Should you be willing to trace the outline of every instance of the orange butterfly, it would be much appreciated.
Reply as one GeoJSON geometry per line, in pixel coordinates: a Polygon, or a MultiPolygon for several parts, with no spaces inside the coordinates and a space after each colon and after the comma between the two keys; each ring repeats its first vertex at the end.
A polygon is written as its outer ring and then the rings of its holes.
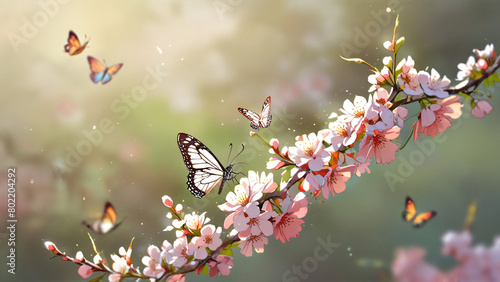
{"type": "Polygon", "coordinates": [[[76,34],[71,30],[69,32],[68,42],[69,43],[65,45],[65,52],[69,53],[69,55],[76,55],[81,53],[85,48],[89,41],[88,39],[82,46],[76,34]]]}
{"type": "Polygon", "coordinates": [[[101,234],[106,234],[117,228],[121,223],[122,222],[116,223],[116,221],[117,217],[116,212],[112,204],[108,201],[109,202],[106,202],[104,210],[100,220],[95,221],[93,224],[90,224],[85,221],[82,221],[82,224],[86,226],[90,229],[96,233],[101,234]]]}
{"type": "Polygon", "coordinates": [[[408,195],[406,198],[405,210],[402,215],[404,220],[413,224],[413,227],[418,228],[425,224],[427,221],[434,217],[437,213],[438,212],[432,211],[426,212],[418,214],[417,215],[416,210],[414,202],[408,195]]]}
{"type": "Polygon", "coordinates": [[[87,57],[91,71],[90,75],[91,79],[94,83],[98,83],[100,80],[102,84],[105,84],[111,80],[112,76],[113,75],[120,70],[120,69],[123,65],[123,63],[118,64],[110,67],[105,67],[104,65],[94,58],[90,56],[87,57]]]}

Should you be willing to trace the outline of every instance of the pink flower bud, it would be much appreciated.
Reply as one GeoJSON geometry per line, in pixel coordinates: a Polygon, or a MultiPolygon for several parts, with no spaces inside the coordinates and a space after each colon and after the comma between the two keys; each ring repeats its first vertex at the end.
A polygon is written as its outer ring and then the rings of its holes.
{"type": "Polygon", "coordinates": [[[168,196],[166,195],[162,197],[162,201],[167,207],[172,208],[173,208],[173,202],[171,198],[168,196]]]}
{"type": "Polygon", "coordinates": [[[488,68],[488,64],[485,59],[482,58],[478,60],[476,64],[478,68],[483,69],[481,70],[486,70],[488,68]]]}
{"type": "Polygon", "coordinates": [[[78,270],[78,274],[83,278],[86,279],[90,277],[92,275],[93,271],[92,267],[91,267],[87,265],[81,265],[78,270]]]}

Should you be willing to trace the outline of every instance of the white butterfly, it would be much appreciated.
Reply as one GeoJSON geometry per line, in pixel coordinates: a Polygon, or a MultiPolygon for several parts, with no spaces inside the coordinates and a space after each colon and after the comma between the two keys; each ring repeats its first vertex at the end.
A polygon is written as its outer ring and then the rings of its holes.
{"type": "Polygon", "coordinates": [[[96,233],[101,234],[106,234],[117,228],[121,223],[122,222],[116,223],[117,217],[116,212],[112,204],[108,201],[105,205],[103,213],[100,220],[95,221],[93,224],[90,224],[85,221],[82,221],[82,225],[83,224],[96,233]]]}
{"type": "Polygon", "coordinates": [[[189,191],[196,197],[200,199],[220,184],[219,193],[220,194],[226,181],[236,178],[236,173],[232,170],[233,164],[232,163],[225,168],[210,150],[200,141],[191,135],[184,133],[179,133],[177,139],[179,148],[183,158],[186,167],[189,171],[187,184],[189,191]]]}
{"type": "Polygon", "coordinates": [[[269,95],[264,102],[263,106],[262,107],[262,112],[260,116],[256,113],[247,109],[242,108],[238,108],[238,111],[251,121],[250,127],[256,130],[259,130],[259,127],[266,128],[270,125],[272,117],[270,113],[271,107],[271,98],[269,95]]]}

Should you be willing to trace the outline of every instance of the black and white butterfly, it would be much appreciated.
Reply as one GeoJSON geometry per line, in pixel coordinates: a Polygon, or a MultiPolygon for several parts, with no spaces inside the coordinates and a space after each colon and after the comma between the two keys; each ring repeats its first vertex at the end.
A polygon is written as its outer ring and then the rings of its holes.
{"type": "Polygon", "coordinates": [[[106,234],[112,231],[118,227],[121,223],[122,222],[116,223],[117,217],[116,212],[112,204],[109,201],[105,203],[105,205],[104,210],[100,220],[95,221],[94,223],[90,224],[85,221],[82,221],[82,224],[86,226],[90,229],[96,233],[101,234],[106,234]]]}
{"type": "Polygon", "coordinates": [[[225,168],[211,151],[200,141],[191,135],[184,133],[179,133],[177,139],[179,148],[183,158],[186,167],[189,171],[187,183],[189,191],[197,198],[202,198],[220,184],[219,193],[220,194],[226,181],[234,179],[237,173],[233,172],[233,163],[230,164],[225,168]]]}
{"type": "Polygon", "coordinates": [[[271,107],[271,98],[269,95],[264,102],[263,106],[262,107],[262,112],[260,116],[256,113],[247,109],[243,108],[238,108],[238,111],[251,121],[250,127],[256,130],[259,130],[259,127],[266,128],[270,125],[272,117],[270,113],[271,107]]]}

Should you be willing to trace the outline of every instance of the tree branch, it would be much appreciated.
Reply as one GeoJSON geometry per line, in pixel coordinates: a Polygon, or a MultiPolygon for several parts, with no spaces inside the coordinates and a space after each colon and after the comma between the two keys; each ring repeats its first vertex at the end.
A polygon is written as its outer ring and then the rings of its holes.
{"type": "MultiPolygon", "coordinates": [[[[463,82],[454,87],[443,89],[450,94],[457,94],[461,92],[469,95],[474,90],[487,78],[497,71],[500,67],[500,54],[493,65],[485,71],[481,77],[477,79],[471,79],[463,82]],[[473,90],[469,91],[470,88],[473,88],[473,90]]],[[[425,94],[418,96],[409,96],[405,99],[394,102],[390,108],[390,110],[393,110],[399,106],[415,102],[432,97],[425,94]]]]}

